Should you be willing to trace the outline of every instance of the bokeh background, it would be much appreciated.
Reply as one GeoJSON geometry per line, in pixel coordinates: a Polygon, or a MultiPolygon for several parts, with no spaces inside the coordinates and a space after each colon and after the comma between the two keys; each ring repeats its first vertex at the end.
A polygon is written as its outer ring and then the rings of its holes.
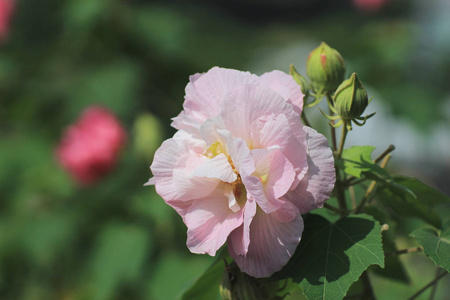
{"type": "MultiPolygon", "coordinates": [[[[397,148],[390,166],[394,173],[416,177],[448,194],[450,190],[450,2],[446,0],[384,0],[373,6],[362,5],[363,1],[303,0],[204,0],[180,1],[98,0],[17,0],[5,29],[1,34],[0,53],[0,299],[95,299],[173,299],[209,265],[214,258],[190,254],[185,245],[186,229],[180,218],[155,192],[153,187],[142,187],[150,176],[149,168],[154,152],[163,140],[174,134],[169,121],[181,111],[185,86],[190,75],[218,66],[250,71],[259,74],[276,69],[287,71],[291,62],[304,74],[307,54],[322,41],[339,50],[346,61],[348,73],[356,72],[374,99],[367,112],[378,111],[364,128],[356,127],[349,137],[349,145],[375,145],[379,154],[392,142],[397,148]],[[115,169],[95,184],[84,186],[77,183],[56,161],[55,150],[68,126],[75,122],[84,109],[93,104],[105,106],[114,113],[126,129],[127,141],[115,169]]],[[[435,267],[419,254],[411,254],[400,258],[405,261],[410,283],[372,276],[378,299],[406,299],[435,276],[435,267]]],[[[314,126],[328,135],[327,125],[315,108],[308,112],[314,126]]],[[[439,283],[437,298],[449,295],[449,279],[439,283]]],[[[411,245],[405,231],[405,239],[399,241],[399,247],[411,245]]],[[[302,293],[294,291],[293,300],[302,293]]]]}

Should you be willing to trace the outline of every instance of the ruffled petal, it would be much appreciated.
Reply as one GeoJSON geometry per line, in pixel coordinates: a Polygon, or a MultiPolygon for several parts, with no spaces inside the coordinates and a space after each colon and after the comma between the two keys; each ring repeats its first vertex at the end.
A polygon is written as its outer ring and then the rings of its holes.
{"type": "Polygon", "coordinates": [[[256,169],[252,176],[258,178],[257,182],[248,185],[247,192],[253,195],[259,206],[265,213],[271,213],[279,209],[281,205],[279,198],[283,196],[288,191],[295,179],[296,173],[291,163],[287,160],[279,149],[268,150],[266,149],[253,149],[251,152],[255,162],[256,169]]]}
{"type": "Polygon", "coordinates": [[[293,133],[295,131],[303,131],[303,126],[299,126],[296,128],[292,128],[288,120],[285,115],[281,114],[277,116],[271,116],[265,119],[261,119],[253,123],[251,131],[253,143],[255,148],[269,148],[278,147],[286,158],[292,163],[297,173],[301,173],[307,166],[306,153],[307,146],[306,141],[299,141],[293,133]]]}
{"type": "Polygon", "coordinates": [[[224,128],[230,131],[233,136],[241,138],[245,141],[250,149],[259,148],[269,148],[273,145],[280,145],[287,158],[291,161],[297,173],[297,180],[293,183],[294,187],[307,171],[308,165],[306,159],[307,152],[306,133],[303,129],[299,116],[293,109],[292,105],[288,103],[277,93],[266,87],[255,85],[242,85],[237,87],[227,95],[223,106],[221,115],[224,128]],[[278,129],[281,134],[280,137],[276,135],[278,129]]]}
{"type": "Polygon", "coordinates": [[[181,111],[179,115],[176,117],[172,118],[172,121],[171,126],[177,129],[182,130],[191,134],[196,138],[201,138],[199,130],[199,122],[195,117],[190,114],[186,114],[186,112],[185,111],[181,111]]]}
{"type": "Polygon", "coordinates": [[[219,129],[223,129],[223,123],[221,118],[220,115],[213,118],[209,119],[208,119],[200,125],[200,134],[202,139],[206,142],[208,147],[214,143],[218,142],[222,144],[224,143],[223,136],[217,132],[219,129]]]}
{"type": "Polygon", "coordinates": [[[247,176],[252,174],[255,170],[255,166],[254,159],[251,154],[250,150],[248,146],[244,140],[240,138],[233,137],[230,131],[223,129],[218,129],[217,131],[220,136],[220,138],[223,142],[227,152],[231,159],[235,167],[238,171],[241,176],[247,176]]]}
{"type": "Polygon", "coordinates": [[[283,154],[280,150],[275,150],[271,161],[267,177],[265,183],[265,188],[266,192],[271,198],[278,199],[288,192],[290,187],[295,179],[296,173],[291,163],[283,154]]]}
{"type": "Polygon", "coordinates": [[[207,253],[213,257],[216,252],[225,242],[230,233],[243,223],[243,209],[235,212],[229,209],[227,196],[218,188],[215,193],[206,198],[194,201],[185,214],[184,221],[188,228],[187,237],[187,245],[191,252],[200,254],[207,253]]]}
{"type": "Polygon", "coordinates": [[[197,121],[197,129],[202,122],[219,114],[225,95],[239,85],[246,84],[254,84],[258,82],[259,77],[248,72],[244,72],[236,70],[214,67],[204,74],[197,74],[191,78],[185,90],[186,94],[183,106],[185,114],[181,114],[175,118],[172,124],[176,129],[188,129],[189,126],[192,130],[192,125],[197,121]],[[190,119],[185,118],[189,115],[190,119]]]}
{"type": "Polygon", "coordinates": [[[298,117],[296,113],[292,110],[292,106],[286,103],[280,95],[268,88],[256,85],[240,85],[225,96],[225,100],[221,108],[222,112],[222,116],[225,128],[231,132],[235,137],[239,137],[245,140],[250,148],[253,148],[253,141],[251,137],[251,128],[252,124],[260,119],[268,116],[281,114],[290,115],[294,117],[298,117]]]}
{"type": "Polygon", "coordinates": [[[286,194],[285,198],[295,204],[302,214],[306,213],[313,209],[322,207],[324,203],[329,197],[334,187],[336,177],[335,176],[334,160],[332,152],[325,137],[317,132],[313,129],[308,127],[304,127],[308,134],[307,138],[309,154],[308,155],[308,172],[298,185],[294,190],[286,194]]]}
{"type": "Polygon", "coordinates": [[[196,177],[191,177],[192,172],[201,165],[209,160],[202,154],[206,144],[202,141],[195,139],[190,135],[182,131],[178,131],[173,138],[166,140],[156,152],[153,163],[150,168],[155,177],[155,185],[157,193],[168,203],[175,201],[187,201],[202,198],[211,194],[220,182],[218,178],[196,177]]]}
{"type": "Polygon", "coordinates": [[[237,180],[237,176],[234,172],[225,154],[221,153],[220,154],[210,159],[208,159],[204,162],[196,169],[191,173],[191,177],[198,177],[215,178],[225,182],[231,183],[237,180]]]}
{"type": "Polygon", "coordinates": [[[270,214],[265,214],[262,210],[258,210],[250,225],[250,242],[247,255],[239,255],[234,249],[234,247],[229,247],[230,254],[235,260],[242,271],[254,277],[258,278],[267,277],[278,271],[287,263],[294,253],[296,248],[300,241],[304,226],[302,216],[298,212],[296,218],[289,222],[280,222],[279,219],[283,219],[276,215],[282,212],[277,212],[270,214]]]}
{"type": "Polygon", "coordinates": [[[263,74],[260,78],[262,83],[272,89],[278,93],[283,96],[284,100],[293,105],[294,110],[298,113],[299,117],[302,111],[303,105],[303,99],[304,95],[302,94],[300,86],[297,84],[291,76],[283,72],[276,70],[263,74]]]}

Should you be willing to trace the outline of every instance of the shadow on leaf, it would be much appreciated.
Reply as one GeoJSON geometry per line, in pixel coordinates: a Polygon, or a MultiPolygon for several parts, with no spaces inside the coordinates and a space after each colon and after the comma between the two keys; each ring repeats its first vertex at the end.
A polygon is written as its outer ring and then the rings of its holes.
{"type": "Polygon", "coordinates": [[[280,271],[271,278],[275,279],[292,278],[295,282],[299,283],[306,294],[312,293],[316,295],[326,293],[326,289],[339,288],[339,294],[344,295],[352,283],[357,280],[364,270],[372,264],[377,264],[384,268],[384,256],[381,241],[380,225],[369,216],[363,215],[345,217],[333,223],[318,215],[310,214],[305,217],[305,230],[300,244],[290,262],[280,271]]]}

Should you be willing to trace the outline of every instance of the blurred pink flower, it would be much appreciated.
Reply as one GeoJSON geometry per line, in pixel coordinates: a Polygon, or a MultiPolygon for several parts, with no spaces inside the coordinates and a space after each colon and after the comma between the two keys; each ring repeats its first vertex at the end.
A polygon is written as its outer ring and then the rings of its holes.
{"type": "Polygon", "coordinates": [[[377,12],[382,8],[386,5],[385,4],[390,0],[353,0],[353,4],[354,6],[362,11],[371,12],[377,12]]]}
{"type": "Polygon", "coordinates": [[[335,180],[334,160],[326,138],[312,129],[303,126],[299,119],[304,99],[299,87],[289,75],[279,71],[273,71],[259,77],[246,72],[215,67],[206,73],[192,76],[187,86],[183,112],[174,119],[173,126],[180,130],[170,139],[166,140],[156,152],[151,168],[154,176],[147,184],[154,184],[159,195],[180,214],[188,228],[187,247],[194,253],[207,253],[213,256],[227,240],[229,252],[243,271],[254,277],[266,277],[281,269],[293,254],[301,238],[303,223],[301,215],[315,208],[321,207],[333,189],[335,180]]]}
{"type": "Polygon", "coordinates": [[[8,34],[11,16],[14,8],[14,0],[0,0],[0,40],[6,37],[7,33],[8,34]]]}
{"type": "Polygon", "coordinates": [[[112,170],[116,163],[120,151],[126,140],[126,134],[122,126],[113,114],[108,110],[102,107],[96,106],[91,106],[85,110],[79,120],[68,128],[60,144],[55,151],[59,162],[80,184],[89,184],[93,183],[112,170]]]}

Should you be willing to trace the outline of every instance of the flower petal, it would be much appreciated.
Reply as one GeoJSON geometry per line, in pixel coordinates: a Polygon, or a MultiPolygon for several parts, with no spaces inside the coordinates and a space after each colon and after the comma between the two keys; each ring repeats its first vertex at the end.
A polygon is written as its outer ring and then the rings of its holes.
{"type": "Polygon", "coordinates": [[[216,252],[225,242],[230,233],[243,223],[243,209],[234,212],[228,208],[228,197],[218,189],[217,191],[208,197],[194,201],[186,213],[184,221],[188,228],[187,236],[188,234],[187,245],[191,252],[196,253],[207,253],[213,257],[216,252]]]}
{"type": "Polygon", "coordinates": [[[186,114],[181,114],[175,118],[172,126],[178,129],[190,130],[195,119],[198,128],[202,122],[219,114],[225,95],[239,85],[246,84],[253,84],[258,82],[259,77],[248,72],[244,72],[236,70],[214,67],[204,74],[196,74],[195,77],[191,77],[185,91],[186,93],[185,100],[183,107],[186,114]],[[190,121],[185,117],[190,115],[190,121]]]}
{"type": "Polygon", "coordinates": [[[253,148],[253,141],[251,137],[251,125],[263,117],[274,115],[285,114],[295,117],[299,117],[292,109],[291,105],[287,104],[281,96],[272,90],[268,88],[256,85],[240,85],[226,95],[222,108],[222,116],[225,128],[231,132],[235,137],[239,137],[245,140],[250,148],[253,148]]]}
{"type": "Polygon", "coordinates": [[[265,214],[262,210],[258,210],[250,225],[250,242],[246,256],[237,254],[233,247],[229,247],[230,254],[235,260],[242,271],[256,278],[267,277],[278,271],[287,263],[294,253],[296,248],[300,241],[303,228],[303,219],[298,212],[296,218],[290,222],[280,222],[276,212],[271,214],[265,214]]]}
{"type": "Polygon", "coordinates": [[[294,109],[300,117],[302,111],[303,103],[303,99],[304,95],[302,94],[300,86],[297,84],[291,76],[283,72],[276,70],[263,74],[260,78],[263,84],[267,86],[280,94],[288,103],[292,104],[294,109]]]}
{"type": "Polygon", "coordinates": [[[195,170],[191,175],[193,177],[199,177],[216,178],[224,182],[232,183],[237,180],[237,176],[234,172],[225,154],[221,153],[211,159],[208,159],[195,170]]]}
{"type": "Polygon", "coordinates": [[[281,200],[278,199],[290,190],[289,189],[295,179],[296,173],[291,163],[287,160],[279,149],[268,150],[266,149],[255,149],[251,150],[253,158],[254,157],[256,169],[252,177],[258,178],[258,181],[252,180],[248,186],[247,192],[251,194],[257,202],[260,208],[266,213],[271,213],[277,210],[281,207],[281,200]]]}
{"type": "Polygon", "coordinates": [[[302,214],[306,213],[313,209],[322,207],[324,203],[329,197],[334,187],[335,181],[335,175],[334,160],[332,152],[325,137],[317,132],[313,129],[308,127],[304,127],[308,134],[307,138],[309,154],[308,155],[308,171],[304,178],[301,180],[296,189],[286,194],[285,198],[295,204],[302,214]]]}
{"type": "MultiPolygon", "coordinates": [[[[291,163],[283,154],[280,150],[276,149],[272,151],[270,157],[270,161],[267,161],[267,157],[262,160],[254,154],[262,152],[260,151],[251,151],[255,158],[256,172],[262,171],[261,175],[267,174],[265,180],[264,184],[266,193],[269,197],[274,199],[278,199],[288,192],[295,178],[296,173],[291,163]]],[[[259,148],[254,150],[260,150],[259,148]]]]}
{"type": "Polygon", "coordinates": [[[223,129],[218,129],[217,131],[224,143],[227,152],[230,156],[233,163],[235,167],[238,171],[240,175],[248,175],[252,174],[255,170],[255,166],[254,159],[251,154],[250,150],[244,140],[240,138],[236,138],[232,136],[231,132],[227,130],[223,129]]]}
{"type": "Polygon", "coordinates": [[[156,181],[155,177],[151,177],[144,185],[145,186],[155,185],[156,181]]]}
{"type": "Polygon", "coordinates": [[[237,87],[227,95],[223,106],[221,115],[224,128],[230,131],[233,136],[241,138],[245,141],[250,149],[257,148],[265,148],[275,145],[280,145],[285,155],[292,163],[298,175],[298,179],[294,183],[294,187],[307,171],[308,165],[306,159],[307,151],[306,134],[300,121],[299,115],[293,110],[292,106],[288,103],[278,94],[272,90],[266,87],[254,85],[245,85],[237,87]],[[280,136],[275,135],[276,132],[281,132],[280,136]]]}
{"type": "Polygon", "coordinates": [[[284,155],[293,165],[297,173],[301,173],[303,169],[307,166],[306,155],[307,143],[304,141],[299,141],[293,133],[295,131],[299,131],[303,132],[303,126],[299,126],[296,128],[292,128],[288,120],[284,114],[281,114],[277,116],[272,116],[266,120],[260,120],[254,123],[251,130],[254,148],[270,148],[276,146],[280,148],[284,155]]]}
{"type": "Polygon", "coordinates": [[[212,192],[220,182],[218,178],[196,177],[192,177],[191,173],[202,164],[209,160],[202,154],[206,144],[202,141],[195,139],[189,134],[180,130],[175,134],[173,138],[166,140],[156,152],[153,163],[150,168],[155,177],[155,185],[157,193],[168,203],[175,200],[180,201],[185,201],[199,199],[211,194],[212,192]]]}
{"type": "Polygon", "coordinates": [[[228,237],[228,247],[233,249],[234,252],[239,255],[247,255],[248,249],[250,242],[250,226],[253,219],[256,213],[257,207],[256,202],[249,198],[244,208],[244,221],[242,225],[234,230],[228,237]]]}

